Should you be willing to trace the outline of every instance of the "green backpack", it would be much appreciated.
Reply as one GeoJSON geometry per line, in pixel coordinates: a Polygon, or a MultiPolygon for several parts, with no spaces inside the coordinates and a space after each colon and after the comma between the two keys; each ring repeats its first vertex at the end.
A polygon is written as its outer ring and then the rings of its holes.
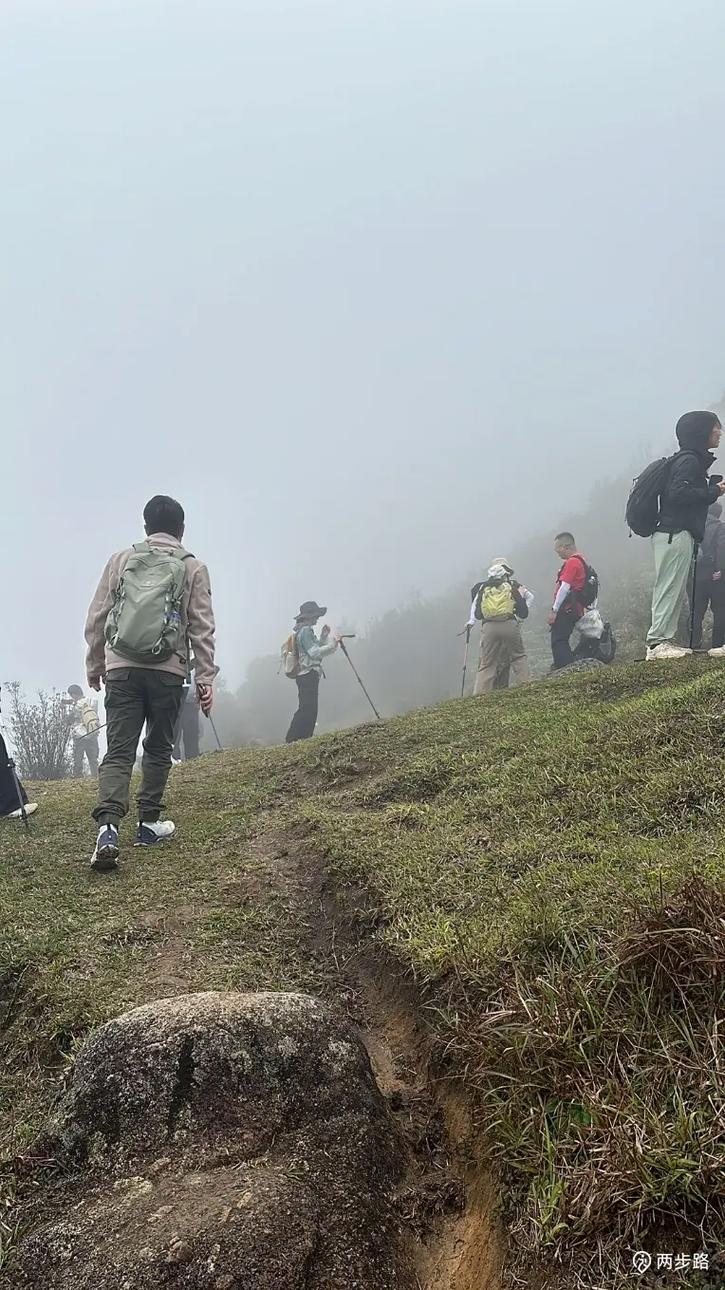
{"type": "Polygon", "coordinates": [[[165,662],[175,654],[185,655],[186,651],[182,621],[182,601],[185,582],[185,561],[193,556],[180,548],[153,547],[145,542],[135,545],[122,574],[105,627],[105,641],[113,652],[138,664],[151,664],[165,662]]]}

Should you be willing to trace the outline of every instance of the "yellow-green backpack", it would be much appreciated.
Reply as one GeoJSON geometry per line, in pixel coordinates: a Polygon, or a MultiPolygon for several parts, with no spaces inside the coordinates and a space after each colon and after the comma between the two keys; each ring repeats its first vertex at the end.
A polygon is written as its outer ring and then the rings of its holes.
{"type": "Polygon", "coordinates": [[[508,578],[501,581],[489,581],[483,585],[480,595],[480,615],[483,621],[507,620],[515,616],[515,605],[512,586],[508,578]]]}

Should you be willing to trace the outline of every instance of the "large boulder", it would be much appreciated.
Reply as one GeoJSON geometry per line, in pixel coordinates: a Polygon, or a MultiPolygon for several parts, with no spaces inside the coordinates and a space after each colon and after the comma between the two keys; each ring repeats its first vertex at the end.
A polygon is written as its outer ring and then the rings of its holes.
{"type": "Polygon", "coordinates": [[[22,1242],[10,1284],[18,1290],[235,1290],[405,1290],[414,1284],[403,1267],[390,1200],[399,1172],[395,1138],[362,1044],[352,1030],[319,1001],[304,995],[207,993],[162,1000],[108,1022],[91,1036],[78,1056],[72,1084],[39,1148],[56,1159],[60,1173],[41,1195],[30,1233],[22,1242]]]}

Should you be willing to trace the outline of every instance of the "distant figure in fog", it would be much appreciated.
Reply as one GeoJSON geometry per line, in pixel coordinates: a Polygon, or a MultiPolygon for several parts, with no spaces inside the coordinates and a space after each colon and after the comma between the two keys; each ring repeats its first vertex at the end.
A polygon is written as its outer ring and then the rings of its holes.
{"type": "MultiPolygon", "coordinates": [[[[677,645],[675,639],[689,577],[694,573],[695,584],[700,576],[695,559],[698,545],[704,540],[708,510],[725,492],[722,476],[708,478],[723,431],[720,422],[714,412],[696,411],[683,415],[677,423],[675,431],[680,451],[673,457],[660,499],[659,520],[652,538],[655,563],[655,581],[652,600],[652,620],[647,639],[647,660],[679,659],[690,653],[689,649],[677,645]]],[[[725,648],[719,646],[718,652],[725,655],[725,648]]]]}
{"type": "Polygon", "coordinates": [[[722,505],[719,501],[712,504],[708,511],[704,535],[697,561],[697,573],[694,585],[694,605],[693,600],[693,580],[691,572],[688,581],[688,599],[691,611],[687,622],[693,622],[693,649],[701,649],[704,617],[709,607],[713,615],[712,649],[721,649],[725,643],[725,527],[722,521],[722,505]]]}
{"type": "Polygon", "coordinates": [[[478,669],[474,686],[474,695],[480,695],[496,689],[507,688],[512,678],[514,685],[526,684],[530,678],[529,666],[522,637],[520,623],[527,618],[534,596],[515,579],[512,567],[503,557],[498,557],[488,570],[485,580],[475,585],[471,591],[472,605],[467,627],[473,627],[478,620],[481,624],[481,639],[478,669]]]}
{"type": "Polygon", "coordinates": [[[575,627],[588,608],[595,604],[598,587],[598,581],[596,575],[578,549],[572,532],[565,531],[557,535],[555,542],[555,552],[563,562],[558,575],[552,607],[548,620],[551,631],[551,645],[554,671],[570,665],[576,660],[570,644],[570,639],[575,627]]]}
{"type": "Polygon", "coordinates": [[[186,761],[197,758],[200,754],[200,711],[198,693],[194,682],[195,660],[190,661],[189,680],[184,683],[182,703],[175,727],[173,757],[178,763],[182,758],[186,761]]]}
{"type": "Polygon", "coordinates": [[[285,675],[296,682],[298,693],[298,707],[292,719],[286,738],[286,744],[310,738],[314,733],[318,715],[319,689],[323,660],[337,650],[340,638],[338,634],[332,635],[329,626],[324,626],[318,640],[314,629],[320,618],[327,614],[327,608],[319,606],[316,601],[307,601],[302,604],[292,633],[282,648],[282,659],[285,675]]]}
{"type": "Polygon", "coordinates": [[[72,702],[74,723],[72,731],[73,747],[73,776],[78,779],[84,775],[84,760],[87,760],[90,773],[93,777],[97,776],[99,765],[99,742],[98,738],[99,722],[97,701],[85,697],[81,687],[75,684],[68,687],[68,694],[72,702]]]}

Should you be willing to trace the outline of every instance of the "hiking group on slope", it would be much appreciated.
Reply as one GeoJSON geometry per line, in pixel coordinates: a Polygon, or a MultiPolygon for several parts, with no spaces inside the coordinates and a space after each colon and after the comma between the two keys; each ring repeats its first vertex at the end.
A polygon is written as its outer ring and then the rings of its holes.
{"type": "MultiPolygon", "coordinates": [[[[98,766],[98,706],[75,684],[67,689],[73,713],[73,771],[79,777],[86,761],[92,775],[98,774],[98,801],[93,812],[99,830],[91,862],[96,869],[116,868],[120,852],[119,827],[129,808],[129,787],[139,742],[145,726],[135,837],[136,846],[152,846],[174,835],[174,823],[164,818],[163,796],[174,754],[195,757],[199,750],[198,713],[211,714],[215,676],[215,625],[207,567],[182,546],[186,520],[179,502],[158,494],[144,507],[145,540],[109,557],[87,615],[87,685],[96,692],[105,683],[107,753],[98,766]]],[[[725,534],[720,499],[725,491],[722,476],[710,474],[723,429],[715,413],[687,412],[677,423],[678,452],[651,465],[635,483],[626,512],[632,531],[652,538],[655,566],[651,627],[647,639],[647,660],[681,658],[701,645],[704,615],[711,607],[714,621],[711,655],[725,658],[725,534]],[[685,600],[690,604],[690,647],[681,646],[676,639],[685,600]]],[[[521,628],[535,600],[505,557],[497,557],[472,590],[466,638],[478,622],[482,629],[474,695],[527,683],[530,672],[521,628]]],[[[561,561],[548,618],[554,672],[589,658],[611,663],[617,642],[598,609],[599,579],[569,531],[562,531],[555,539],[555,552],[561,561]]],[[[316,729],[323,664],[345,641],[325,625],[318,638],[315,629],[328,610],[313,600],[303,602],[281,655],[285,675],[296,682],[299,702],[286,736],[287,744],[310,738],[316,729]]],[[[23,819],[37,808],[29,802],[0,738],[0,815],[23,819]]]]}
{"type": "MultiPolygon", "coordinates": [[[[709,607],[713,614],[712,657],[725,657],[725,526],[720,499],[725,491],[722,475],[710,475],[722,434],[721,422],[713,412],[699,411],[683,414],[675,427],[679,449],[672,457],[652,463],[635,483],[626,511],[631,530],[652,540],[655,568],[651,624],[647,639],[646,661],[683,658],[701,647],[704,617],[709,607]],[[677,643],[684,606],[688,605],[689,646],[677,643]]],[[[471,593],[473,603],[466,628],[467,636],[477,620],[481,623],[481,646],[474,694],[524,683],[530,676],[521,626],[528,616],[534,596],[519,584],[508,561],[497,559],[471,593]]],[[[617,649],[610,624],[603,620],[598,608],[599,580],[594,569],[578,549],[573,534],[565,531],[557,535],[554,549],[562,562],[548,616],[554,672],[587,658],[610,663],[617,649]],[[576,629],[580,639],[572,650],[571,639],[576,629]]]]}
{"type": "MultiPolygon", "coordinates": [[[[474,695],[524,684],[531,678],[521,626],[527,620],[535,596],[516,579],[512,566],[505,558],[497,556],[484,578],[471,589],[471,610],[465,629],[467,639],[478,621],[481,625],[479,661],[474,687],[474,695]]],[[[616,644],[610,624],[604,622],[597,606],[599,582],[596,572],[577,548],[574,536],[567,531],[557,535],[554,548],[562,563],[557,578],[548,620],[552,654],[552,670],[556,671],[587,658],[609,663],[613,660],[616,644]],[[570,642],[575,629],[580,636],[573,651],[570,642]]]]}

